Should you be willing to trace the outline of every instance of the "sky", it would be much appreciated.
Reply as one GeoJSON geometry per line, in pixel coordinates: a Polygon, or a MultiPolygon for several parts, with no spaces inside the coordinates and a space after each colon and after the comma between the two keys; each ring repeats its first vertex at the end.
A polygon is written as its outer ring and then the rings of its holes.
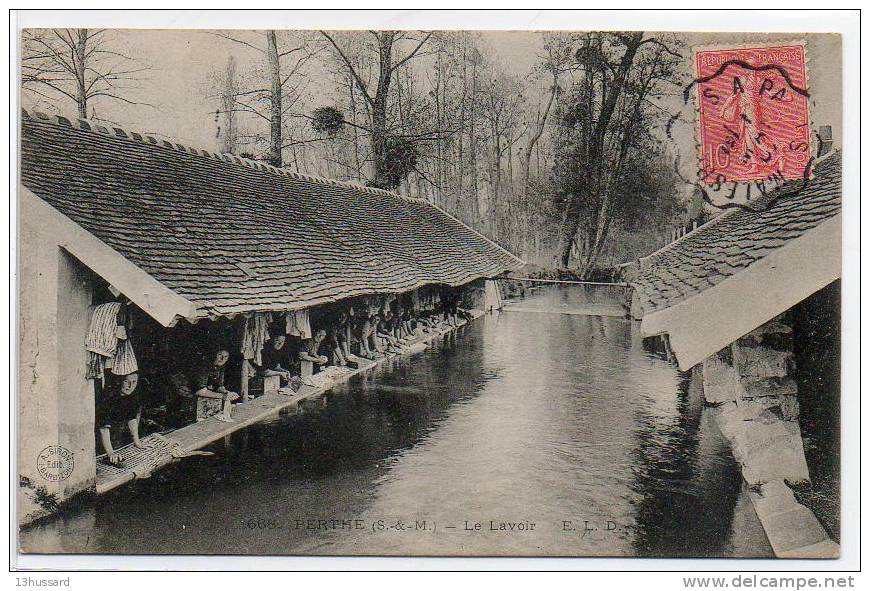
{"type": "MultiPolygon", "coordinates": [[[[162,137],[170,137],[191,146],[214,150],[217,146],[214,117],[217,101],[205,97],[210,93],[209,80],[212,72],[222,70],[231,55],[235,57],[240,72],[255,65],[263,57],[254,50],[219,37],[208,31],[184,30],[124,30],[113,32],[111,43],[151,67],[139,90],[128,91],[128,95],[153,106],[131,106],[100,99],[94,105],[100,118],[105,118],[129,129],[162,137]]],[[[533,68],[542,45],[540,34],[529,31],[512,32],[483,32],[483,38],[508,73],[524,76],[533,68]]],[[[22,97],[22,106],[70,115],[75,113],[74,105],[68,98],[49,105],[42,100],[35,101],[25,93],[22,97]]],[[[304,111],[310,112],[326,103],[319,99],[324,93],[313,92],[313,99],[317,104],[305,104],[304,111]]],[[[259,32],[238,32],[243,38],[259,41],[259,32]]]]}

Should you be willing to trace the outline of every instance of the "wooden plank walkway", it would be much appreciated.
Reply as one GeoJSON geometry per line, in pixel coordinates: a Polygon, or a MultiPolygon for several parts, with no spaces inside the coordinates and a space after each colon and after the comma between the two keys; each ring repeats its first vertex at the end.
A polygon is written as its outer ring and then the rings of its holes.
{"type": "MultiPolygon", "coordinates": [[[[127,467],[121,468],[109,465],[103,456],[97,457],[96,493],[102,494],[132,481],[139,477],[147,477],[151,473],[224,437],[288,409],[296,407],[303,401],[319,398],[333,387],[396,357],[392,356],[377,360],[360,359],[360,367],[337,376],[327,384],[319,387],[304,385],[295,393],[288,388],[233,405],[232,422],[225,422],[212,417],[167,433],[150,435],[142,440],[149,448],[141,450],[129,445],[119,450],[127,467]]],[[[401,355],[412,355],[426,349],[426,344],[465,325],[464,321],[460,326],[419,337],[405,345],[406,352],[401,355]]],[[[475,320],[485,313],[478,310],[468,310],[475,320]]]]}

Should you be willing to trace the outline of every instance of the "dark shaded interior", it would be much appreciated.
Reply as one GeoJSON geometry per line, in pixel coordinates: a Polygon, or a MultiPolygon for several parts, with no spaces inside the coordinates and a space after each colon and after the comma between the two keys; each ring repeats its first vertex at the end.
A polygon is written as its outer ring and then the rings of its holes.
{"type": "Polygon", "coordinates": [[[837,280],[792,308],[794,324],[794,348],[800,410],[800,424],[811,483],[794,486],[797,499],[812,509],[833,538],[839,542],[840,507],[840,392],[841,348],[841,281],[837,280]]]}

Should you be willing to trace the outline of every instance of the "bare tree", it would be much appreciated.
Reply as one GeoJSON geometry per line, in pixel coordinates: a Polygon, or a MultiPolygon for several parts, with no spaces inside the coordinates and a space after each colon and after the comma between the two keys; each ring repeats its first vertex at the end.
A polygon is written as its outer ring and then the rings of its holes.
{"type": "Polygon", "coordinates": [[[127,104],[153,106],[132,99],[129,91],[138,88],[137,83],[150,68],[118,50],[111,41],[111,36],[105,29],[25,29],[22,33],[22,87],[40,97],[51,100],[59,96],[68,98],[76,103],[79,117],[87,119],[89,103],[94,99],[103,98],[120,101],[127,104]]]}
{"type": "MultiPolygon", "coordinates": [[[[671,57],[658,42],[641,39],[620,93],[616,94],[612,114],[602,110],[619,84],[619,65],[631,35],[595,34],[591,45],[602,44],[599,61],[581,51],[586,34],[542,34],[539,66],[524,74],[501,62],[484,35],[468,31],[400,34],[361,32],[320,32],[329,59],[324,62],[336,90],[326,106],[314,108],[309,114],[312,129],[326,141],[312,148],[317,154],[306,165],[328,173],[393,188],[431,201],[528,259],[547,266],[557,260],[572,219],[578,224],[569,242],[569,256],[579,266],[594,266],[597,258],[620,257],[620,246],[609,243],[611,225],[620,241],[627,235],[624,213],[626,199],[647,203],[666,188],[657,185],[641,197],[636,183],[626,184],[626,171],[655,170],[657,151],[648,138],[654,122],[648,110],[671,57]],[[388,154],[404,141],[411,141],[417,158],[405,177],[391,174],[388,154]],[[587,170],[595,124],[602,114],[610,121],[603,136],[596,170],[587,170]],[[574,113],[576,126],[566,129],[564,120],[574,113]],[[580,186],[588,171],[595,183],[580,186]],[[553,176],[554,164],[565,171],[553,176]],[[597,183],[600,188],[592,192],[585,188],[597,183]],[[375,147],[388,152],[377,157],[375,147]],[[381,74],[392,71],[388,81],[381,74]],[[379,159],[383,167],[375,174],[379,159]]],[[[632,236],[648,229],[631,226],[632,236]]]]}
{"type": "Polygon", "coordinates": [[[592,33],[584,35],[576,54],[580,77],[562,111],[561,131],[562,155],[556,167],[560,170],[559,189],[564,195],[565,207],[558,252],[558,264],[567,268],[573,250],[579,255],[580,271],[584,276],[592,271],[604,246],[619,197],[619,189],[624,186],[626,167],[644,152],[651,153],[654,142],[648,134],[653,122],[650,112],[651,98],[662,83],[672,80],[674,63],[680,55],[654,36],[645,39],[642,32],[626,33],[592,33]]]}
{"type": "Polygon", "coordinates": [[[238,78],[236,72],[236,59],[231,55],[227,61],[226,68],[223,74],[223,79],[219,82],[222,86],[221,98],[221,111],[217,114],[223,114],[224,128],[218,130],[218,135],[221,139],[221,152],[235,154],[238,148],[238,131],[235,102],[239,92],[238,78]]]}
{"type": "Polygon", "coordinates": [[[545,54],[542,58],[542,69],[551,79],[545,105],[540,115],[536,117],[528,142],[523,152],[522,179],[524,193],[527,197],[529,188],[532,153],[543,134],[554,103],[560,91],[559,83],[561,75],[571,68],[573,41],[571,34],[565,33],[548,33],[544,40],[544,48],[545,54]]]}
{"type": "Polygon", "coordinates": [[[353,79],[369,110],[370,123],[368,127],[374,163],[374,177],[371,182],[375,186],[386,188],[394,188],[394,182],[391,178],[387,154],[390,126],[388,120],[388,101],[390,94],[390,87],[396,72],[421,52],[433,33],[423,33],[418,36],[411,32],[385,31],[369,31],[376,41],[371,50],[377,52],[377,66],[376,79],[373,83],[354,63],[349,57],[349,53],[336,39],[335,35],[324,31],[320,31],[353,79]],[[412,41],[413,48],[402,57],[395,56],[394,51],[402,41],[412,41]]]}
{"type": "Polygon", "coordinates": [[[520,139],[525,131],[521,126],[523,103],[522,85],[520,81],[504,75],[498,76],[491,75],[484,83],[479,98],[482,102],[479,110],[482,122],[489,133],[486,139],[491,157],[488,175],[489,179],[491,211],[490,216],[490,231],[494,236],[510,245],[514,238],[511,227],[514,223],[512,209],[512,148],[520,139]],[[503,162],[507,168],[507,174],[503,175],[503,162]]]}
{"type": "MultiPolygon", "coordinates": [[[[521,178],[519,186],[512,198],[513,204],[509,222],[514,224],[510,234],[513,239],[511,246],[526,258],[534,241],[538,236],[537,228],[541,223],[541,199],[533,199],[531,167],[533,154],[541,154],[536,149],[545,131],[556,100],[561,91],[560,80],[573,66],[574,33],[552,32],[543,34],[543,53],[539,56],[541,63],[533,72],[543,77],[543,82],[546,86],[539,100],[544,103],[533,112],[534,103],[529,105],[527,116],[529,120],[526,128],[527,142],[519,150],[521,178]]],[[[543,85],[539,82],[529,88],[539,88],[543,85]]],[[[540,195],[541,183],[539,179],[537,195],[540,195]]],[[[532,94],[527,89],[526,94],[532,94]]]]}
{"type": "Polygon", "coordinates": [[[305,65],[314,55],[303,32],[285,31],[279,35],[274,29],[263,32],[215,32],[217,36],[258,52],[263,58],[265,69],[265,77],[258,72],[249,77],[250,87],[238,90],[235,94],[231,111],[248,113],[269,122],[269,162],[274,166],[283,166],[283,150],[299,142],[285,141],[284,132],[285,117],[301,96],[301,89],[305,81],[301,74],[305,65]]]}

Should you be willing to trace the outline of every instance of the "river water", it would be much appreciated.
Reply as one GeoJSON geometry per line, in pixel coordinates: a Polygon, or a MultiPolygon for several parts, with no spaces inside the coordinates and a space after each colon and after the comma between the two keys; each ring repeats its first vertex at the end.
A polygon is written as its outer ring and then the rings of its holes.
{"type": "Polygon", "coordinates": [[[737,466],[701,401],[697,382],[642,346],[637,323],[621,317],[582,315],[591,308],[612,310],[618,298],[606,288],[545,287],[508,306],[508,310],[479,319],[413,357],[393,361],[332,390],[322,402],[309,404],[302,412],[256,425],[211,448],[213,457],[188,458],[152,476],[21,533],[21,548],[90,553],[352,554],[620,556],[772,556],[771,551],[743,488],[737,466]]]}

